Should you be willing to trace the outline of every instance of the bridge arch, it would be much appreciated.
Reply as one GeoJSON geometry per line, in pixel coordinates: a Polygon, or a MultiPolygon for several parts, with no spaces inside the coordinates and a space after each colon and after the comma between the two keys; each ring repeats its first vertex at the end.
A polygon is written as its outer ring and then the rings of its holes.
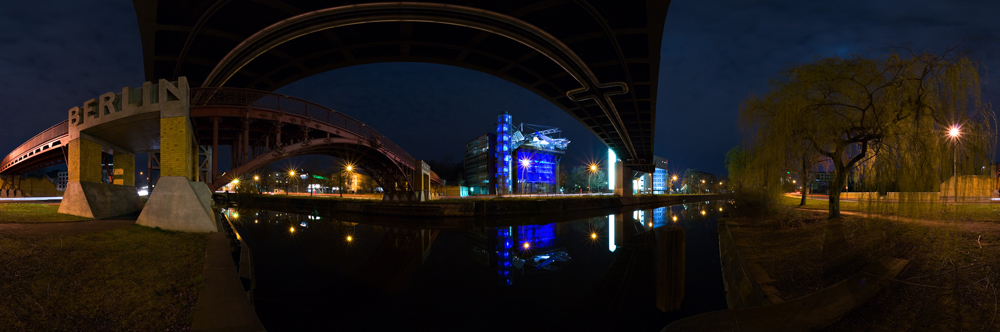
{"type": "Polygon", "coordinates": [[[599,0],[525,2],[468,1],[461,6],[439,3],[358,1],[308,4],[280,0],[254,5],[228,1],[196,1],[189,4],[145,3],[136,5],[144,42],[154,46],[145,50],[147,77],[166,77],[184,75],[204,87],[226,86],[273,90],[302,78],[337,68],[377,62],[424,62],[455,66],[479,71],[510,81],[537,94],[563,109],[640,170],[647,164],[651,165],[656,83],[663,23],[669,2],[657,0],[599,0]],[[263,6],[273,7],[273,13],[238,17],[244,24],[235,24],[236,12],[251,13],[263,6]]]}
{"type": "MultiPolygon", "coordinates": [[[[222,175],[213,169],[209,187],[214,190],[255,169],[283,159],[307,155],[327,155],[349,159],[370,176],[388,193],[400,191],[407,192],[419,189],[411,179],[416,171],[422,171],[421,163],[376,130],[350,117],[320,105],[296,98],[269,92],[245,89],[221,88],[217,89],[197,88],[192,90],[191,117],[196,126],[198,145],[213,146],[213,152],[217,154],[219,145],[230,145],[233,151],[232,169],[222,175]]],[[[440,178],[431,171],[429,177],[432,183],[441,184],[440,178]]],[[[213,157],[212,167],[217,168],[217,157],[213,157]]]]}

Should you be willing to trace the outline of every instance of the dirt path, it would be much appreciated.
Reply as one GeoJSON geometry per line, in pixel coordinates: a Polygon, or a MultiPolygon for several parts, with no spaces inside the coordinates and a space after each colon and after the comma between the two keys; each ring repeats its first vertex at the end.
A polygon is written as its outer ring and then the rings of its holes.
{"type": "Polygon", "coordinates": [[[0,223],[0,235],[64,235],[97,232],[124,227],[134,224],[138,216],[137,214],[121,216],[113,219],[70,222],[27,223],[0,223]]]}

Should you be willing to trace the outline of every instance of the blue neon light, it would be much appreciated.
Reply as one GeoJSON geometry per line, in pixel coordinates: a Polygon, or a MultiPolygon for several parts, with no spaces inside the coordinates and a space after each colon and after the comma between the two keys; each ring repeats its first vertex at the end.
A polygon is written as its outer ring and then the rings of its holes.
{"type": "Polygon", "coordinates": [[[555,174],[558,161],[555,155],[532,150],[525,150],[523,149],[518,151],[517,155],[518,165],[518,179],[519,183],[543,183],[552,185],[556,184],[557,175],[555,174]]]}

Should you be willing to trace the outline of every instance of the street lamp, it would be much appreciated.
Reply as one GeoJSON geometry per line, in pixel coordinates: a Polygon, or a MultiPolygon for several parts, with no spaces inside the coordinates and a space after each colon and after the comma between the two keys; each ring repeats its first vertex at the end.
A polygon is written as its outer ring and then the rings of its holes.
{"type": "Polygon", "coordinates": [[[288,183],[286,186],[286,195],[290,195],[290,188],[292,183],[290,182],[294,181],[296,173],[294,170],[290,170],[289,173],[289,178],[288,183]]]}
{"type": "Polygon", "coordinates": [[[588,185],[588,193],[592,193],[592,178],[595,173],[596,173],[597,169],[597,165],[595,164],[591,164],[589,168],[588,185]]]}
{"type": "Polygon", "coordinates": [[[948,136],[955,142],[955,146],[953,150],[953,178],[952,184],[954,188],[954,192],[955,196],[954,200],[957,204],[957,198],[958,190],[957,186],[958,182],[957,173],[957,151],[959,140],[961,133],[960,127],[957,125],[953,125],[948,132],[948,136]]]}

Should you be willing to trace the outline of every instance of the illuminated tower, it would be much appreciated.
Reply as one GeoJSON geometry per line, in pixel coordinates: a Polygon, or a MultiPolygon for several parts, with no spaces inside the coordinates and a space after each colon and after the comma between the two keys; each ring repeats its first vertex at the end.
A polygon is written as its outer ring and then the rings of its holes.
{"type": "Polygon", "coordinates": [[[496,166],[496,182],[497,188],[496,193],[499,195],[509,194],[511,189],[511,180],[510,176],[512,159],[511,154],[511,136],[513,129],[511,122],[511,115],[506,112],[499,115],[496,127],[496,150],[495,154],[496,166]]]}

